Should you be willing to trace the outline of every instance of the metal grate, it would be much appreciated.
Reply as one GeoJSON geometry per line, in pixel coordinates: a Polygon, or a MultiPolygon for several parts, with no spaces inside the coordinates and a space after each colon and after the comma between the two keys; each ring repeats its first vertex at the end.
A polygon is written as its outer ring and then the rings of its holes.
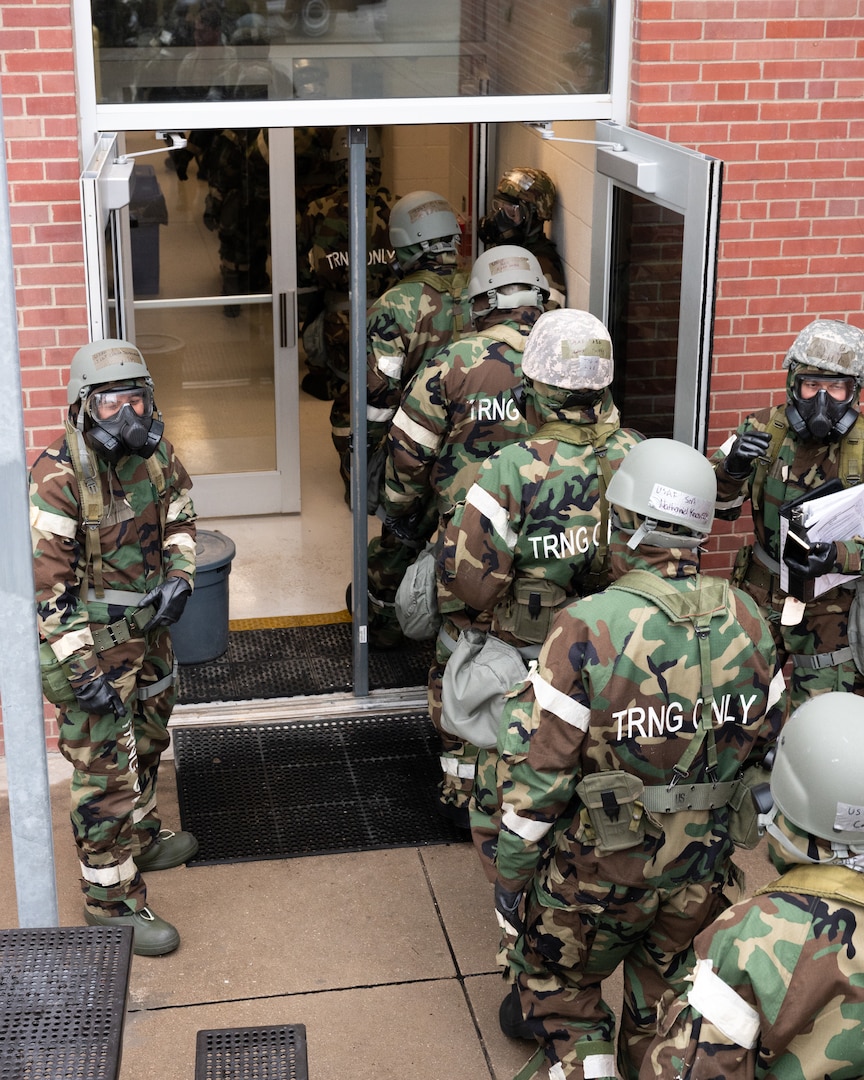
{"type": "Polygon", "coordinates": [[[0,930],[0,1080],[115,1080],[119,1071],[133,938],[132,927],[66,927],[62,928],[0,930]]]}
{"type": "Polygon", "coordinates": [[[303,1024],[246,1028],[201,1030],[197,1034],[195,1080],[307,1080],[306,1032],[303,1024]]]}
{"type": "Polygon", "coordinates": [[[440,741],[427,713],[401,713],[272,724],[177,728],[173,736],[181,825],[195,834],[201,846],[190,866],[464,841],[470,838],[437,812],[440,741]]]}
{"type": "MultiPolygon", "coordinates": [[[[352,629],[350,622],[311,626],[229,631],[227,652],[210,662],[180,666],[179,700],[181,704],[297,696],[351,691],[353,684],[352,629]]],[[[388,652],[369,651],[369,689],[426,686],[429,667],[434,657],[434,642],[406,642],[399,649],[388,652]]]]}

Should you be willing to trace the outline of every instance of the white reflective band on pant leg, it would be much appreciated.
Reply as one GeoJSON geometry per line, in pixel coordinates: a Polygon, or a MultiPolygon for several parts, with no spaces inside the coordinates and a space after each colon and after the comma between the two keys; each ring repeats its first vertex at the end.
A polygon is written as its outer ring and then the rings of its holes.
{"type": "Polygon", "coordinates": [[[750,1049],[755,1046],[760,1029],[758,1013],[718,976],[713,971],[713,962],[709,959],[697,961],[693,978],[693,988],[687,993],[688,1003],[732,1041],[743,1048],[750,1049]]]}
{"type": "Polygon", "coordinates": [[[586,1080],[599,1080],[599,1078],[616,1077],[616,1066],[614,1056],[605,1054],[594,1054],[583,1059],[583,1073],[586,1080]]]}
{"type": "Polygon", "coordinates": [[[459,759],[455,758],[441,756],[439,759],[442,770],[446,775],[454,776],[460,778],[467,778],[474,779],[476,770],[475,764],[462,764],[459,759]]]}
{"type": "Polygon", "coordinates": [[[132,818],[135,823],[139,822],[149,815],[154,809],[156,805],[156,798],[154,793],[145,805],[139,805],[134,808],[132,818]]]}
{"type": "Polygon", "coordinates": [[[561,1063],[558,1062],[549,1068],[549,1080],[566,1080],[566,1075],[561,1063]]]}
{"type": "Polygon", "coordinates": [[[81,862],[81,875],[83,879],[93,884],[105,887],[110,887],[131,881],[137,871],[133,858],[129,857],[117,865],[103,868],[86,866],[81,862]]]}
{"type": "Polygon", "coordinates": [[[505,803],[503,806],[502,823],[509,831],[530,842],[537,842],[547,835],[552,827],[552,822],[544,822],[526,818],[521,818],[513,808],[505,803]]]}

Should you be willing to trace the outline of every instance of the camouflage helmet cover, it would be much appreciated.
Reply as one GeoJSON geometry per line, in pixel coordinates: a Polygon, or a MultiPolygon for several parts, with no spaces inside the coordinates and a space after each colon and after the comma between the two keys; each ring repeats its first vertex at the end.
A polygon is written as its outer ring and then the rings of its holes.
{"type": "Polygon", "coordinates": [[[522,363],[523,374],[531,379],[556,387],[574,390],[601,390],[611,384],[614,372],[612,343],[608,330],[600,320],[586,311],[563,308],[542,313],[532,328],[526,342],[522,363]]]}
{"type": "Polygon", "coordinates": [[[834,320],[814,320],[800,332],[787,353],[783,363],[784,370],[802,367],[853,377],[860,386],[864,385],[864,331],[849,324],[834,320]]]}
{"type": "Polygon", "coordinates": [[[143,379],[152,385],[148,369],[140,350],[132,343],[117,339],[106,339],[88,343],[77,350],[71,362],[67,393],[68,404],[73,405],[82,395],[82,391],[98,385],[143,379]]]}
{"type": "Polygon", "coordinates": [[[864,843],[864,773],[860,768],[858,753],[864,715],[864,698],[848,692],[828,692],[808,699],[794,711],[784,726],[779,739],[770,782],[771,792],[775,805],[792,824],[815,836],[840,844],[861,847],[864,843]]]}
{"type": "Polygon", "coordinates": [[[629,450],[611,479],[607,492],[608,502],[651,520],[679,525],[697,534],[708,535],[713,524],[716,495],[716,479],[713,467],[705,456],[689,445],[674,439],[652,438],[637,444],[629,450]]]}
{"type": "Polygon", "coordinates": [[[505,171],[498,184],[497,194],[507,198],[532,205],[538,217],[542,222],[551,219],[556,197],[556,188],[548,174],[541,170],[528,167],[516,167],[505,171]]]}

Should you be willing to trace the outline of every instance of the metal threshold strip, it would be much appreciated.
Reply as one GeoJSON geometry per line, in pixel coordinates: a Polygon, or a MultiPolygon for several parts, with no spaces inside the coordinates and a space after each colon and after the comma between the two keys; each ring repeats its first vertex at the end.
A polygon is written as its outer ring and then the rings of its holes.
{"type": "Polygon", "coordinates": [[[379,715],[407,711],[424,711],[429,706],[425,686],[372,690],[367,696],[356,697],[350,692],[256,700],[198,703],[175,706],[169,725],[169,730],[178,728],[265,724],[307,719],[311,717],[336,719],[349,716],[356,717],[366,713],[379,715]]]}

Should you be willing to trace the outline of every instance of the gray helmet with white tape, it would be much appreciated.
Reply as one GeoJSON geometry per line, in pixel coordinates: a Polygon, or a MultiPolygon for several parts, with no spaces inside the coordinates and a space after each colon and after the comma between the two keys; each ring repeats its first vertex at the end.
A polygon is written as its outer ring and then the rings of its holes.
{"type": "Polygon", "coordinates": [[[547,280],[535,255],[526,249],[515,245],[501,245],[487,250],[477,257],[473,265],[467,288],[468,298],[473,301],[486,296],[488,303],[481,311],[472,305],[473,316],[485,315],[496,309],[509,310],[526,305],[537,307],[542,311],[550,292],[547,280]]]}
{"type": "Polygon", "coordinates": [[[607,498],[610,506],[622,508],[645,519],[628,543],[628,547],[636,547],[644,538],[655,544],[660,538],[665,546],[695,547],[709,534],[713,524],[716,495],[716,479],[713,467],[703,454],[687,444],[673,439],[653,438],[637,444],[631,448],[612,477],[607,490],[607,498]],[[679,533],[671,534],[662,531],[663,523],[674,525],[686,531],[696,542],[679,533]]]}

